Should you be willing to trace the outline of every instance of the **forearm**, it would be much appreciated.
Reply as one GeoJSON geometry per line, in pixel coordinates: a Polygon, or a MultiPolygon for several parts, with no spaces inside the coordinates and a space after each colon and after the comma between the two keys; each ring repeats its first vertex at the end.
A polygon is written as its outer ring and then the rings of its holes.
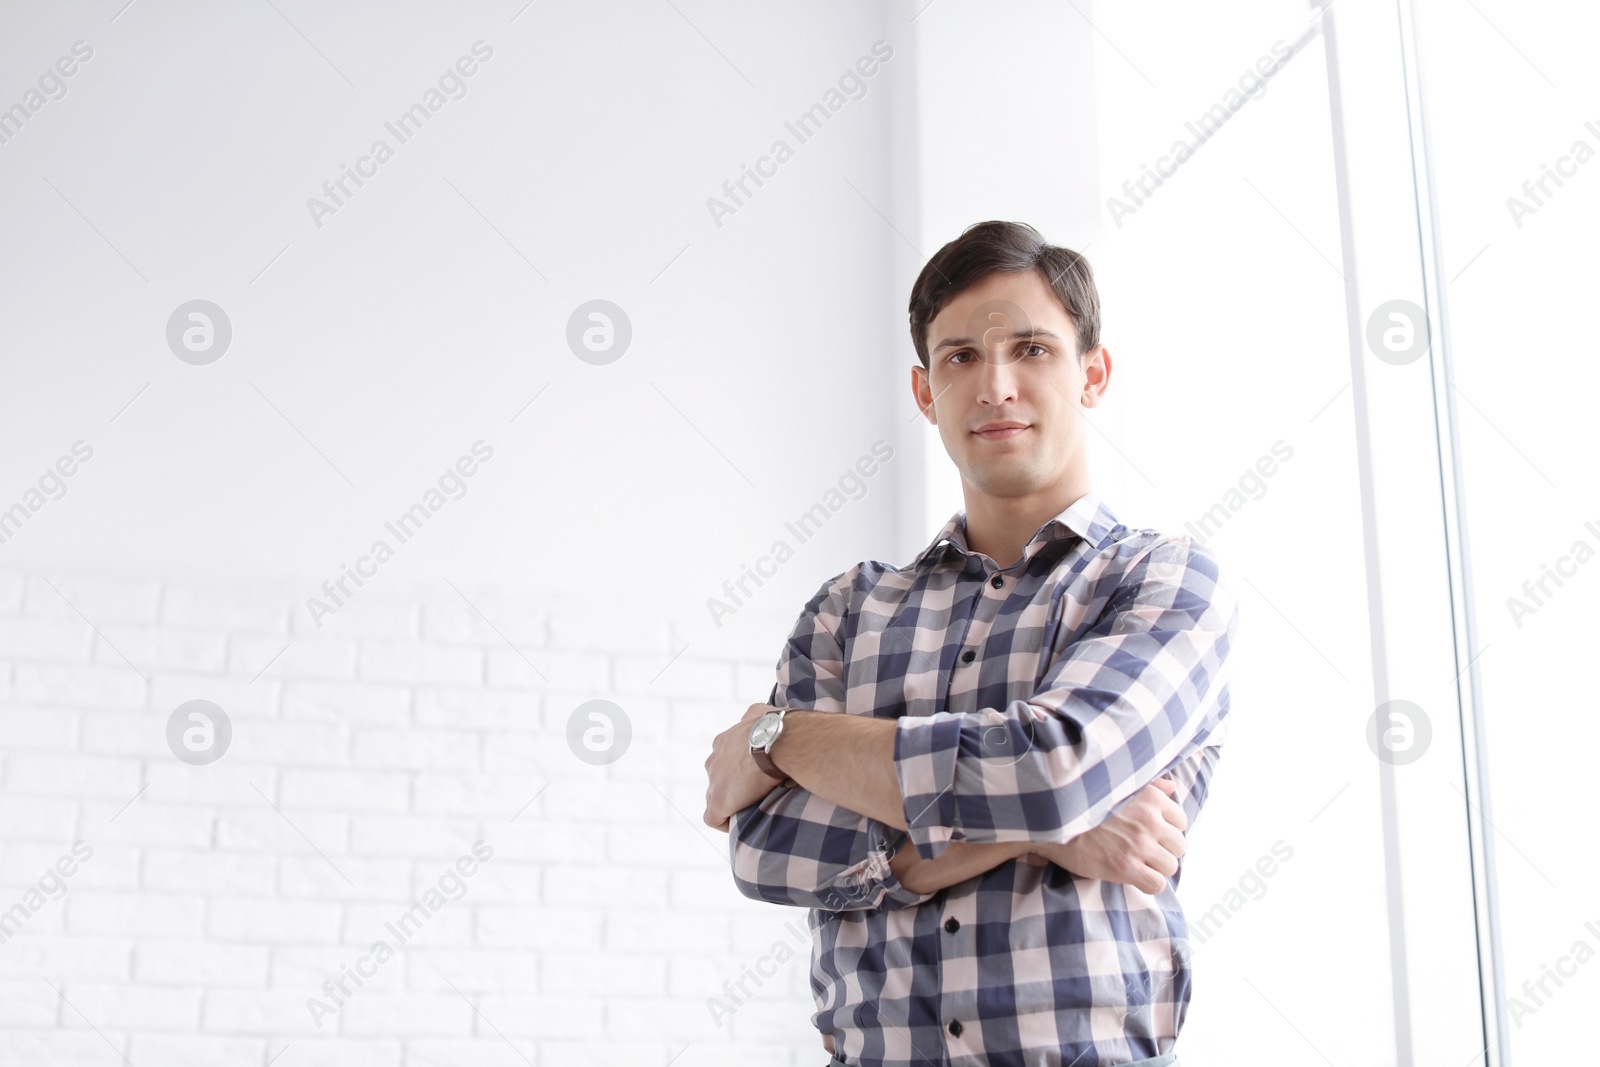
{"type": "Polygon", "coordinates": [[[951,843],[936,860],[923,860],[913,845],[907,841],[891,860],[890,868],[906,889],[919,894],[933,893],[984,873],[1003,863],[1021,856],[1035,847],[1030,843],[973,844],[958,842],[951,843]]]}
{"type": "Polygon", "coordinates": [[[796,786],[786,785],[774,789],[760,802],[734,815],[730,821],[730,861],[736,885],[744,896],[771,903],[833,911],[882,908],[888,910],[920,903],[919,894],[911,893],[890,876],[890,856],[903,834],[796,786]]]}
{"type": "Polygon", "coordinates": [[[791,709],[785,714],[782,732],[770,754],[782,772],[811,793],[900,830],[908,827],[894,760],[896,720],[791,709]]]}
{"type": "MultiPolygon", "coordinates": [[[[1194,686],[1179,702],[1141,691],[1137,699],[1102,688],[1063,686],[1050,695],[1053,706],[1018,700],[1004,708],[961,714],[943,712],[896,721],[895,764],[911,838],[924,858],[935,859],[952,842],[1066,844],[1104,822],[1123,802],[1208,742],[1208,731],[1218,716],[1200,703],[1204,690],[1194,686]]],[[[1218,707],[1226,707],[1226,689],[1218,698],[1218,707]]]]}
{"type": "MultiPolygon", "coordinates": [[[[894,721],[793,709],[785,714],[784,729],[770,754],[789,779],[811,795],[900,830],[907,826],[894,765],[894,721]]],[[[925,860],[907,840],[888,864],[903,888],[913,894],[929,894],[978,876],[1031,850],[1029,841],[986,844],[952,843],[937,860],[925,860]]],[[[754,808],[745,815],[760,815],[754,808]]],[[[792,894],[782,902],[795,902],[792,894]]]]}
{"type": "Polygon", "coordinates": [[[939,711],[895,720],[896,767],[911,838],[925,858],[936,858],[950,842],[989,843],[1029,840],[1064,845],[1104,822],[1117,807],[1175,764],[1209,742],[1227,707],[1227,658],[1236,625],[1237,605],[1205,547],[1185,541],[1162,541],[1131,565],[1096,616],[1079,618],[1069,642],[1048,660],[1031,696],[996,707],[939,711]]]}

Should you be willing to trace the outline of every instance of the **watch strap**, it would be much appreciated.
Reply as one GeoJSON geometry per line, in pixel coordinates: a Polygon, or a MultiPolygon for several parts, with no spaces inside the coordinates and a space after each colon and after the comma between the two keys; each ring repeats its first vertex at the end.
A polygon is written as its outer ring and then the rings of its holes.
{"type": "Polygon", "coordinates": [[[752,746],[751,751],[752,757],[760,769],[768,776],[782,780],[787,777],[775,764],[766,749],[752,746]]]}
{"type": "Polygon", "coordinates": [[[769,753],[769,749],[781,735],[784,721],[783,717],[788,708],[778,708],[772,714],[778,715],[778,731],[765,747],[751,745],[751,752],[752,757],[760,769],[770,777],[782,780],[789,777],[778,768],[769,753]]]}

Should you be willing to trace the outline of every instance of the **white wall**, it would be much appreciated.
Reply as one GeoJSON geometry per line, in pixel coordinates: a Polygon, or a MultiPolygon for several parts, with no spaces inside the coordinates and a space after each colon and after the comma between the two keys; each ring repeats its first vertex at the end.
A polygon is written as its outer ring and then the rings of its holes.
{"type": "Polygon", "coordinates": [[[368,1064],[663,1063],[690,1046],[678,1063],[813,1062],[821,1046],[809,1025],[803,961],[785,967],[719,1027],[705,1002],[782,943],[800,945],[776,909],[740,898],[726,872],[724,836],[702,825],[704,752],[744,694],[770,683],[769,640],[724,657],[683,656],[673,671],[651,681],[678,636],[663,622],[615,618],[596,631],[591,614],[568,604],[512,602],[487,589],[470,591],[495,628],[458,600],[419,602],[377,597],[315,636],[303,633],[289,590],[5,575],[0,587],[3,789],[0,793],[0,905],[34,909],[0,948],[0,1063],[105,1064],[110,1045],[134,1063],[368,1064]],[[396,936],[387,930],[478,840],[493,851],[403,947],[345,1001],[320,987],[396,936]],[[184,766],[166,746],[170,709],[198,697],[223,706],[235,733],[225,757],[210,766],[184,766]],[[575,760],[565,739],[572,710],[599,695],[619,703],[634,730],[630,749],[608,768],[575,760]],[[90,853],[35,906],[24,896],[78,840],[90,853]],[[287,643],[299,651],[262,675],[261,663],[287,643]],[[62,594],[95,621],[92,628],[63,604],[62,594]],[[310,996],[337,1011],[313,1013],[310,996]]]}
{"type": "MultiPolygon", "coordinates": [[[[905,331],[886,326],[884,303],[907,284],[891,274],[891,232],[868,204],[888,205],[890,105],[907,65],[892,58],[804,145],[783,125],[819,101],[876,41],[901,45],[907,31],[869,5],[765,13],[639,3],[600,8],[577,5],[409,5],[346,9],[134,5],[117,18],[90,4],[8,9],[2,48],[8,105],[78,39],[95,54],[0,152],[7,188],[4,506],[81,437],[96,453],[72,487],[4,547],[12,564],[220,575],[293,574],[314,588],[356,557],[478,439],[496,456],[433,526],[382,570],[380,586],[486,578],[572,592],[632,595],[642,536],[668,565],[647,571],[652,591],[694,605],[769,546],[800,501],[813,501],[879,436],[892,442],[901,424],[887,407],[885,365],[905,331]],[[216,301],[234,324],[228,353],[205,368],[179,362],[164,341],[168,315],[194,297],[216,301]],[[595,297],[619,303],[633,324],[629,351],[606,367],[581,363],[565,343],[569,314],[595,297]],[[384,129],[480,39],[494,54],[407,144],[384,129]],[[318,229],[305,202],[385,136],[395,155],[318,229]],[[706,203],[784,137],[795,155],[719,228],[706,203]]],[[[808,565],[820,571],[895,529],[894,495],[874,490],[834,520],[808,565]]],[[[785,604],[817,586],[811,576],[785,570],[770,595],[785,604]]]]}
{"type": "Polygon", "coordinates": [[[0,906],[11,907],[78,838],[94,853],[0,950],[0,1063],[222,1063],[293,1064],[813,1063],[823,1056],[793,914],[743,899],[725,869],[725,837],[700,823],[709,739],[768,693],[780,644],[801,605],[824,579],[865,557],[904,559],[925,541],[920,443],[901,379],[912,357],[902,309],[916,268],[886,219],[913,216],[911,81],[911,11],[845,3],[752,12],[733,4],[216,6],[142,3],[9,6],[0,15],[0,106],[10,106],[80,39],[92,53],[0,148],[6,241],[0,257],[0,510],[18,506],[0,553],[0,906]],[[462,897],[319,1031],[305,1003],[479,837],[496,850],[462,897]],[[480,39],[494,52],[449,100],[319,227],[305,204],[480,39]],[[307,605],[480,439],[494,452],[374,574],[320,627],[307,605]],[[222,761],[186,768],[166,746],[168,716],[192,698],[220,704],[236,731],[222,761]],[[572,711],[595,697],[621,704],[635,734],[626,757],[601,768],[579,762],[566,743],[572,711]],[[580,361],[565,340],[569,315],[596,297],[621,305],[633,325],[631,347],[606,366],[580,361]],[[234,333],[221,360],[190,366],[168,350],[167,319],[195,297],[221,305],[234,333]],[[897,454],[802,545],[785,529],[882,438],[897,454]],[[894,51],[804,145],[787,128],[879,43],[894,51]],[[706,1003],[781,941],[797,955],[720,1028],[706,1003]],[[706,202],[783,138],[795,154],[718,226],[706,202]],[[783,538],[796,555],[717,623],[706,603],[783,538]],[[92,453],[60,487],[43,475],[81,439],[92,453]]]}

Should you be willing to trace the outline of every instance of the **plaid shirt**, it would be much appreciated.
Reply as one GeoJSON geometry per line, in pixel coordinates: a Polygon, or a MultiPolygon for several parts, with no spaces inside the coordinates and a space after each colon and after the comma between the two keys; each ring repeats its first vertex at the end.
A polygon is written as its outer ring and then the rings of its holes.
{"type": "Polygon", "coordinates": [[[1197,817],[1224,738],[1228,705],[1226,659],[1237,624],[1236,604],[1209,550],[1189,539],[1124,527],[1092,492],[1040,527],[1015,565],[1005,569],[967,547],[961,511],[908,567],[865,561],[824,584],[806,606],[780,656],[771,705],[897,719],[894,757],[909,834],[795,787],[779,787],[733,818],[729,837],[734,880],[746,897],[811,909],[813,1024],[834,1037],[835,1062],[864,1067],[1092,1067],[1127,1063],[1170,1053],[1189,1003],[1191,977],[1186,922],[1175,892],[1177,875],[1157,894],[1014,860],[937,893],[913,894],[890,871],[889,860],[908,839],[925,859],[937,859],[948,842],[1064,842],[1102,823],[1127,799],[1160,775],[1173,780],[1192,825],[1197,817]]]}

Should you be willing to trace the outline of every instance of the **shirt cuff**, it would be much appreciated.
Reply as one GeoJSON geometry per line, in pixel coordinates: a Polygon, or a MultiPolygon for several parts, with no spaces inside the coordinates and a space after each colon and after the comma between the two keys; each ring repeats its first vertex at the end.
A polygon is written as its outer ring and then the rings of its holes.
{"type": "Polygon", "coordinates": [[[897,720],[894,751],[895,768],[904,801],[903,811],[910,839],[924,859],[936,860],[951,840],[962,839],[957,826],[955,772],[966,716],[959,713],[939,712],[926,716],[903,716],[897,720]]]}
{"type": "Polygon", "coordinates": [[[829,885],[819,888],[817,896],[823,910],[838,911],[872,909],[895,910],[927,901],[932,894],[917,894],[905,888],[891,869],[890,862],[907,840],[906,832],[889,826],[875,819],[867,819],[868,853],[867,858],[840,872],[829,885]]]}

